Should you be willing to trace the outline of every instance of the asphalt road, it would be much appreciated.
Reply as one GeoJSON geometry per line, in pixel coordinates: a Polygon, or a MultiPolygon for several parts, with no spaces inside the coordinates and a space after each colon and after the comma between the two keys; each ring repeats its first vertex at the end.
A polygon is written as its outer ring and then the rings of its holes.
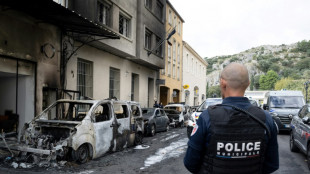
{"type": "MultiPolygon", "coordinates": [[[[0,173],[60,173],[58,174],[67,173],[87,174],[106,173],[111,173],[120,174],[124,173],[129,174],[135,174],[137,173],[142,174],[146,173],[159,174],[165,173],[166,174],[187,174],[189,173],[183,165],[183,160],[187,146],[186,128],[174,128],[166,132],[157,133],[154,137],[145,137],[143,146],[138,146],[130,148],[124,151],[109,154],[98,159],[92,160],[87,163],[82,165],[78,165],[74,163],[67,163],[66,167],[56,168],[39,168],[21,169],[19,168],[15,169],[11,167],[2,166],[0,169],[0,173]]],[[[294,153],[289,150],[289,134],[279,134],[278,138],[280,158],[280,169],[273,173],[278,174],[293,174],[295,173],[302,174],[310,173],[307,167],[305,155],[300,153],[294,153]]]]}

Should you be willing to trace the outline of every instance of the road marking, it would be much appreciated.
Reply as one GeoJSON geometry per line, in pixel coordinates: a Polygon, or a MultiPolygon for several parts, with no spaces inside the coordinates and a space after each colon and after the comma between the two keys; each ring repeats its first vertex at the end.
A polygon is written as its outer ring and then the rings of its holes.
{"type": "Polygon", "coordinates": [[[160,162],[163,160],[171,158],[175,158],[179,157],[182,153],[184,153],[187,147],[188,138],[183,138],[185,139],[181,139],[175,142],[172,142],[169,146],[162,148],[158,149],[154,155],[150,156],[146,159],[144,163],[144,167],[141,167],[140,170],[142,170],[152,165],[160,162]]]}
{"type": "Polygon", "coordinates": [[[174,135],[167,137],[166,138],[161,140],[161,142],[165,142],[166,141],[174,138],[179,136],[181,134],[174,134],[174,135]]]}

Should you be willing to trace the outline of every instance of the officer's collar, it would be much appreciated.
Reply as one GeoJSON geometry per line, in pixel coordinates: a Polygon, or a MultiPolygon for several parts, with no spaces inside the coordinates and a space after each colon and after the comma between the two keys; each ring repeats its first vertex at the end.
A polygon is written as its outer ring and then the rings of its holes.
{"type": "Polygon", "coordinates": [[[224,99],[223,100],[222,104],[224,104],[234,102],[249,102],[249,101],[247,97],[228,97],[224,99]]]}

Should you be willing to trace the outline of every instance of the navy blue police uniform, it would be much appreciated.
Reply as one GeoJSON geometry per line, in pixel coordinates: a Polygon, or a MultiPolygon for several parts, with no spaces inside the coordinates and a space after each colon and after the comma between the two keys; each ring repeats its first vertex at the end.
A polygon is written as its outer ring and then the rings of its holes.
{"type": "Polygon", "coordinates": [[[239,114],[240,112],[228,106],[216,106],[205,111],[201,114],[194,128],[188,144],[188,148],[184,160],[185,167],[192,173],[271,173],[279,168],[279,162],[277,136],[277,130],[273,120],[267,112],[252,106],[247,98],[243,97],[226,97],[221,104],[225,105],[232,105],[241,109],[250,111],[262,121],[264,122],[268,130],[267,132],[260,124],[255,124],[255,120],[245,118],[245,114],[239,114]],[[230,117],[237,117],[234,119],[228,118],[230,117]],[[267,133],[269,130],[270,136],[267,133]],[[238,127],[237,125],[243,125],[238,127]]]}

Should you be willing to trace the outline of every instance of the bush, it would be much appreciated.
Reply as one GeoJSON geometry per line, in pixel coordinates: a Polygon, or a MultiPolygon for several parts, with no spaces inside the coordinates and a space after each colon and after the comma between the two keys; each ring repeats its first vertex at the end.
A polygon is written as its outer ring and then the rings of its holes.
{"type": "Polygon", "coordinates": [[[271,65],[271,62],[267,60],[260,60],[262,61],[258,61],[259,66],[258,67],[260,70],[266,73],[269,69],[271,65]]]}
{"type": "Polygon", "coordinates": [[[273,64],[269,67],[269,69],[274,71],[278,73],[280,69],[280,66],[275,63],[271,63],[273,64]]]}
{"type": "Polygon", "coordinates": [[[278,74],[275,72],[271,70],[269,71],[268,71],[266,75],[263,75],[261,76],[259,81],[260,85],[260,89],[265,90],[273,90],[274,88],[275,83],[278,81],[278,74]]]}
{"type": "Polygon", "coordinates": [[[307,52],[308,49],[310,49],[310,41],[303,40],[303,41],[297,43],[297,50],[303,52],[307,52]]]}
{"type": "Polygon", "coordinates": [[[308,69],[310,68],[310,57],[303,59],[297,62],[295,66],[295,68],[299,70],[308,69]]]}

